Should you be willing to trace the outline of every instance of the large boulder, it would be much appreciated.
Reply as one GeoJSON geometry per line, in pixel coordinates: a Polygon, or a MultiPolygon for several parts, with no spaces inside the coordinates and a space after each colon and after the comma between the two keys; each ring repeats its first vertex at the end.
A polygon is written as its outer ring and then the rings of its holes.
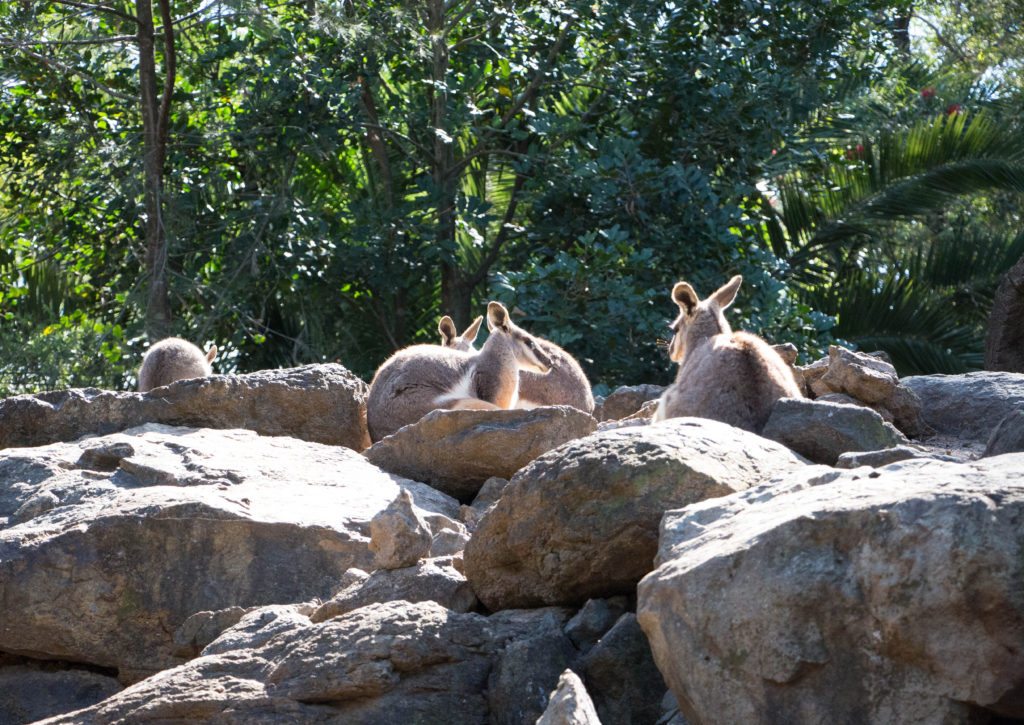
{"type": "Polygon", "coordinates": [[[592,433],[598,424],[590,415],[570,406],[546,406],[527,410],[437,410],[373,444],[365,453],[368,460],[385,470],[411,479],[425,482],[450,495],[465,501],[471,500],[490,477],[509,478],[519,469],[546,452],[566,442],[592,433]]]}
{"type": "MultiPolygon", "coordinates": [[[[319,624],[312,623],[300,608],[272,607],[252,611],[208,647],[201,657],[135,685],[93,707],[47,721],[51,725],[62,723],[84,725],[117,722],[216,722],[226,725],[257,723],[340,723],[365,725],[483,723],[500,721],[504,713],[496,707],[488,677],[500,664],[511,646],[542,631],[557,631],[569,614],[565,610],[551,609],[501,613],[492,617],[452,612],[435,603],[394,602],[367,606],[319,624]]],[[[534,697],[534,692],[503,692],[505,703],[534,697]]],[[[543,688],[542,699],[557,685],[557,672],[552,680],[531,684],[543,688]]]]}
{"type": "Polygon", "coordinates": [[[346,446],[360,452],[370,444],[366,423],[367,384],[339,364],[321,364],[281,370],[269,370],[239,375],[220,375],[179,381],[146,393],[115,392],[89,388],[17,396],[0,400],[0,448],[36,446],[77,439],[84,435],[103,435],[150,423],[223,429],[243,428],[268,436],[288,436],[313,442],[346,446]]]}
{"type": "Polygon", "coordinates": [[[1024,256],[1022,256],[1001,281],[996,292],[987,325],[985,356],[985,370],[991,370],[1024,373],[1024,256]]]}
{"type": "Polygon", "coordinates": [[[695,418],[676,418],[661,424],[600,432],[566,444],[542,456],[521,471],[506,486],[498,503],[484,515],[467,545],[464,556],[466,575],[481,601],[492,610],[556,604],[581,605],[589,598],[632,593],[638,580],[651,569],[657,546],[658,523],[665,510],[742,490],[804,465],[802,459],[781,445],[720,422],[695,418]]]}
{"type": "Polygon", "coordinates": [[[556,689],[551,693],[547,707],[541,717],[536,721],[536,725],[602,725],[598,715],[582,681],[572,670],[566,669],[560,677],[556,689]]]}
{"type": "Polygon", "coordinates": [[[123,689],[116,678],[104,673],[70,667],[62,667],[57,663],[14,663],[5,665],[0,656],[0,723],[7,725],[20,725],[93,705],[115,694],[123,689]]]}
{"type": "Polygon", "coordinates": [[[914,460],[876,469],[841,471],[813,468],[766,486],[665,514],[656,569],[638,586],[638,617],[660,668],[690,723],[954,723],[987,722],[989,716],[1024,718],[1024,477],[1024,454],[1012,454],[971,463],[914,460]]]}
{"type": "Polygon", "coordinates": [[[599,421],[608,421],[624,419],[638,412],[648,401],[656,401],[665,391],[665,386],[650,384],[642,384],[630,386],[620,386],[603,399],[594,411],[594,417],[599,421]]]}
{"type": "Polygon", "coordinates": [[[374,557],[369,548],[370,521],[405,489],[419,508],[441,522],[458,516],[458,503],[427,486],[384,473],[350,449],[237,430],[200,430],[149,425],[120,434],[34,449],[11,449],[0,453],[0,650],[40,659],[62,659],[115,670],[126,683],[179,663],[171,635],[194,612],[330,597],[338,589],[348,568],[374,569],[374,557]],[[83,451],[107,451],[83,458],[83,451]]]}
{"type": "Polygon", "coordinates": [[[940,434],[955,437],[965,442],[984,446],[995,428],[1009,413],[1024,407],[1024,374],[1005,372],[976,372],[959,375],[933,375],[908,377],[902,382],[916,393],[921,402],[923,420],[940,434]]]}

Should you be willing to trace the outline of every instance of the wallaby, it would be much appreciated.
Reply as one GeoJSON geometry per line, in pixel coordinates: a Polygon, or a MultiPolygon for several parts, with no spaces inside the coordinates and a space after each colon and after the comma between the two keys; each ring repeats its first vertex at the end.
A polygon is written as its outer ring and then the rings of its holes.
{"type": "MultiPolygon", "coordinates": [[[[552,362],[550,371],[544,375],[528,370],[521,370],[519,374],[519,397],[516,408],[532,408],[547,405],[568,405],[592,414],[595,406],[590,384],[580,365],[572,355],[554,343],[539,337],[533,337],[552,362]]],[[[454,323],[449,316],[444,316],[438,324],[443,346],[461,350],[472,350],[481,318],[477,318],[461,335],[457,335],[454,323]]]]}
{"type": "Polygon", "coordinates": [[[217,353],[217,348],[214,344],[205,355],[194,343],[176,337],[170,337],[159,341],[148,349],[138,372],[138,390],[144,392],[184,379],[204,377],[212,374],[211,364],[217,353]]]}
{"type": "Polygon", "coordinates": [[[671,326],[673,336],[668,348],[671,360],[680,364],[676,380],[660,397],[654,421],[683,416],[707,417],[758,433],[762,430],[777,399],[785,397],[803,397],[788,365],[765,341],[750,333],[732,331],[722,312],[733,303],[743,278],[737,275],[708,298],[701,301],[691,285],[679,281],[672,290],[672,298],[679,308],[679,315],[671,326]]]}
{"type": "Polygon", "coordinates": [[[518,398],[520,368],[546,372],[552,363],[534,338],[513,324],[505,307],[493,301],[488,304],[487,323],[491,334],[479,352],[468,352],[438,345],[414,345],[398,351],[380,366],[371,383],[367,403],[367,420],[371,439],[375,442],[436,409],[500,409],[513,407],[518,398]]]}

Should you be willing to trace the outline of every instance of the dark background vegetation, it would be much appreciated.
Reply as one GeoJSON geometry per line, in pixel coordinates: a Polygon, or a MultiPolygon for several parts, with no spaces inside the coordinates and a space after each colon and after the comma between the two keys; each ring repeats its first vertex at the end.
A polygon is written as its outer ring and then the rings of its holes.
{"type": "Polygon", "coordinates": [[[394,349],[415,342],[437,342],[437,317],[452,313],[461,328],[493,298],[513,306],[520,324],[577,354],[599,392],[618,384],[670,381],[673,373],[659,341],[675,311],[667,292],[684,278],[705,295],[736,272],[746,279],[731,320],[776,342],[793,341],[807,361],[833,341],[890,352],[901,373],[958,372],[981,367],[986,321],[1000,277],[1023,255],[1024,135],[1021,130],[1024,3],[1012,0],[966,2],[619,0],[525,2],[464,0],[258,2],[254,0],[0,1],[0,395],[72,386],[130,387],[147,343],[171,333],[221,348],[220,373],[337,360],[367,379],[394,349]]]}

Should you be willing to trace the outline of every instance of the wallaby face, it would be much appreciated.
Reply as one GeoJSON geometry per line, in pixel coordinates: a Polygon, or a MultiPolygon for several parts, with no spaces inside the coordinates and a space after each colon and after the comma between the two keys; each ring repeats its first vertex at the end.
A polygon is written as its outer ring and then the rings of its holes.
{"type": "Polygon", "coordinates": [[[551,369],[552,360],[541,348],[535,339],[512,323],[506,308],[498,302],[492,301],[488,303],[487,322],[491,334],[504,334],[509,336],[513,343],[513,350],[518,364],[521,369],[541,373],[546,373],[551,369]]]}
{"type": "Polygon", "coordinates": [[[474,321],[462,334],[458,335],[454,322],[450,316],[443,316],[439,322],[438,330],[442,338],[442,346],[468,352],[475,351],[474,343],[480,329],[484,316],[478,316],[474,321]]]}
{"type": "Polygon", "coordinates": [[[670,327],[674,334],[669,345],[669,354],[672,361],[678,363],[684,359],[691,343],[719,334],[730,334],[732,330],[723,313],[734,301],[742,281],[742,276],[737,275],[702,302],[692,286],[685,282],[679,282],[673,287],[672,298],[679,308],[679,314],[670,327]]]}

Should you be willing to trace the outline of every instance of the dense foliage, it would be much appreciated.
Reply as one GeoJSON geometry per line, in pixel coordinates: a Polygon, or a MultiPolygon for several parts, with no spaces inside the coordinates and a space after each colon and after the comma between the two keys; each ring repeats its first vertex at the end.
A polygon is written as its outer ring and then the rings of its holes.
{"type": "MultiPolygon", "coordinates": [[[[597,386],[671,380],[671,368],[658,342],[674,312],[667,290],[683,277],[705,293],[736,272],[746,278],[733,318],[738,324],[816,355],[833,337],[891,351],[903,371],[977,368],[986,308],[999,275],[1024,252],[1019,232],[1020,150],[1017,73],[1012,42],[998,55],[964,29],[962,3],[788,2],[427,0],[365,3],[166,0],[98,3],[49,0],[0,6],[0,394],[74,385],[129,387],[148,338],[170,332],[221,348],[221,372],[338,360],[366,378],[391,351],[408,343],[436,341],[436,319],[447,312],[463,326],[494,297],[515,306],[521,325],[574,351],[597,386]],[[905,28],[915,13],[962,52],[923,42],[912,48],[905,28]]],[[[1016,16],[1008,3],[985,6],[992,22],[1016,16]]]]}

